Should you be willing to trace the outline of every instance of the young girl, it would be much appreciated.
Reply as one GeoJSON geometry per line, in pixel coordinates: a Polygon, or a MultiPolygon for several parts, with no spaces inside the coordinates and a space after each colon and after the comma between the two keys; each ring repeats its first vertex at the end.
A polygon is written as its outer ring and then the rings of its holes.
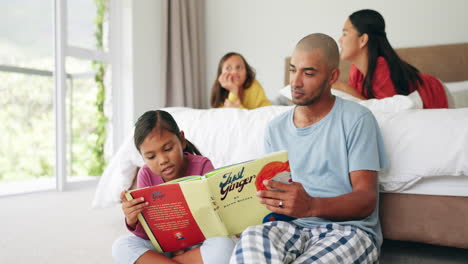
{"type": "Polygon", "coordinates": [[[388,41],[385,30],[385,22],[381,14],[376,11],[366,9],[355,12],[349,16],[344,25],[343,34],[339,41],[341,48],[341,58],[349,61],[353,63],[350,70],[348,85],[342,82],[338,82],[332,87],[341,90],[361,99],[366,99],[375,98],[379,99],[392,96],[398,94],[407,95],[416,90],[417,90],[423,102],[424,108],[448,108],[447,96],[442,84],[435,77],[421,73],[413,66],[400,59],[388,41]]]}
{"type": "MultiPolygon", "coordinates": [[[[169,113],[161,110],[145,112],[135,124],[134,139],[136,147],[143,157],[145,164],[139,171],[137,177],[137,187],[141,188],[156,185],[185,176],[194,175],[202,175],[214,169],[210,160],[200,155],[198,149],[185,138],[184,132],[179,130],[177,123],[169,113]]],[[[235,243],[230,239],[225,237],[216,237],[205,240],[200,246],[183,251],[160,254],[155,249],[138,220],[137,216],[148,204],[142,199],[127,200],[124,190],[121,194],[122,206],[127,227],[134,235],[120,238],[113,243],[113,256],[117,263],[228,263],[235,243]]]]}
{"type": "Polygon", "coordinates": [[[262,87],[259,82],[255,78],[255,72],[252,67],[248,64],[243,56],[234,52],[229,52],[220,59],[216,79],[212,87],[211,100],[210,99],[212,108],[227,107],[233,107],[247,109],[251,109],[271,105],[271,103],[266,96],[262,87]]]}

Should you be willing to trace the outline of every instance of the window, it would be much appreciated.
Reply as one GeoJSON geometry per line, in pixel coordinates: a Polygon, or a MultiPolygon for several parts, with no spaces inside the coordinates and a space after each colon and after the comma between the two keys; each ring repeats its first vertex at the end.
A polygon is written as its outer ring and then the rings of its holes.
{"type": "Polygon", "coordinates": [[[111,68],[108,44],[108,8],[110,0],[20,0],[14,1],[0,0],[2,21],[0,25],[0,96],[0,121],[4,127],[0,141],[0,195],[52,188],[62,190],[67,182],[100,175],[104,167],[104,147],[106,140],[106,126],[108,121],[104,112],[106,100],[111,88],[110,73],[111,68]]]}

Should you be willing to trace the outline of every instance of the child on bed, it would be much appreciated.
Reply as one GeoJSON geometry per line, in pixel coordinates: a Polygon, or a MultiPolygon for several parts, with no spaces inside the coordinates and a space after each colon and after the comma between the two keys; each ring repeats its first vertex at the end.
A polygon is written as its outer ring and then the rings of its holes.
{"type": "MultiPolygon", "coordinates": [[[[202,175],[214,169],[209,158],[201,156],[197,148],[185,138],[184,132],[180,130],[173,117],[167,111],[158,110],[145,112],[135,124],[134,138],[135,146],[143,157],[145,164],[139,171],[137,177],[137,188],[158,185],[182,177],[192,175],[202,175]]],[[[155,249],[138,220],[137,216],[148,204],[141,199],[127,200],[124,190],[121,194],[122,206],[127,227],[134,235],[122,237],[114,242],[112,251],[113,257],[117,263],[221,263],[228,263],[235,243],[230,239],[225,237],[219,237],[209,238],[199,245],[183,251],[162,254],[155,251],[155,249]]]]}
{"type": "Polygon", "coordinates": [[[219,63],[216,78],[212,87],[211,97],[210,101],[213,108],[226,107],[231,107],[247,109],[251,109],[271,105],[271,103],[266,96],[262,87],[259,82],[255,78],[255,72],[251,66],[247,62],[243,56],[238,53],[233,52],[229,52],[222,57],[219,63]]]}
{"type": "Polygon", "coordinates": [[[348,83],[340,82],[336,82],[333,88],[341,90],[361,99],[368,99],[375,98],[380,99],[393,96],[397,94],[407,95],[417,90],[423,102],[423,108],[448,108],[448,102],[444,87],[438,79],[432,76],[420,73],[415,67],[401,60],[388,41],[385,29],[385,22],[381,14],[374,10],[364,9],[355,12],[349,16],[344,25],[343,30],[343,34],[339,41],[341,48],[341,58],[352,63],[349,74],[348,83]]]}

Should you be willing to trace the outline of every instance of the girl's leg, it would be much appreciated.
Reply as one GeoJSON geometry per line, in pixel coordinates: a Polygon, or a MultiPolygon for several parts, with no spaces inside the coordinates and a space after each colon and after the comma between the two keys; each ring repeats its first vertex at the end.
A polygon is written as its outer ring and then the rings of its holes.
{"type": "Polygon", "coordinates": [[[180,263],[201,264],[227,264],[232,254],[235,244],[233,240],[229,238],[225,237],[213,237],[205,240],[200,246],[196,246],[182,254],[174,257],[173,259],[180,263]]]}
{"type": "Polygon", "coordinates": [[[122,264],[131,264],[139,262],[142,260],[144,261],[145,257],[155,255],[160,258],[171,261],[170,259],[162,254],[155,252],[155,249],[151,242],[151,241],[143,239],[133,235],[121,237],[114,242],[112,248],[112,255],[115,263],[122,264]]]}
{"type": "Polygon", "coordinates": [[[233,252],[235,245],[234,241],[230,238],[226,237],[213,237],[205,240],[201,246],[200,250],[203,261],[204,264],[220,264],[229,263],[230,258],[233,252]]]}

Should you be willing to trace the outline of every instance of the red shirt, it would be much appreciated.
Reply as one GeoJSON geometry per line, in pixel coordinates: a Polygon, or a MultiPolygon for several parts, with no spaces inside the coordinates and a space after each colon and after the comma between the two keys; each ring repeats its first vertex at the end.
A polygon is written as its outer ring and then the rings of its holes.
{"type": "MultiPolygon", "coordinates": [[[[433,76],[425,74],[420,74],[423,83],[418,85],[416,89],[410,84],[410,93],[417,89],[422,100],[424,108],[448,108],[448,103],[444,88],[441,82],[433,76]]],[[[395,87],[391,79],[388,65],[384,57],[378,57],[376,66],[372,80],[372,87],[375,98],[380,99],[393,96],[397,94],[395,87]]],[[[365,97],[369,99],[368,95],[364,93],[362,85],[364,81],[364,76],[353,63],[350,70],[348,82],[353,87],[361,94],[365,97]]]]}

